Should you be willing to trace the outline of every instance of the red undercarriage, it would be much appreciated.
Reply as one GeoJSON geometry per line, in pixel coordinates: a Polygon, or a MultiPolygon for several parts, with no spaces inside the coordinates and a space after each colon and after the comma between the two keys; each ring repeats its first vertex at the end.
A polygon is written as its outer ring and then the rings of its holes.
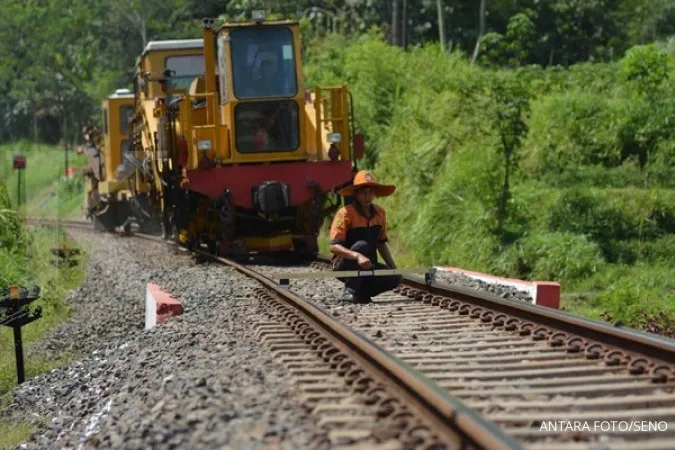
{"type": "MultiPolygon", "coordinates": [[[[318,189],[323,194],[352,181],[351,165],[350,161],[323,161],[321,162],[267,163],[256,165],[236,165],[224,167],[188,170],[187,175],[189,183],[185,188],[213,199],[219,199],[227,188],[231,193],[230,201],[236,206],[242,208],[253,208],[253,192],[252,187],[270,181],[278,181],[289,186],[290,206],[298,206],[315,198],[318,189]]],[[[316,235],[292,235],[294,242],[304,242],[305,248],[315,251],[317,246],[316,235]]],[[[274,252],[291,249],[287,246],[277,246],[271,241],[260,248],[239,249],[245,252],[254,251],[274,252]]],[[[218,254],[229,255],[239,243],[221,240],[218,254]]]]}
{"type": "Polygon", "coordinates": [[[278,181],[289,185],[291,206],[297,206],[314,198],[317,185],[323,194],[352,180],[351,161],[322,161],[320,162],[272,163],[266,163],[258,165],[237,165],[205,169],[188,170],[187,175],[189,183],[186,187],[190,190],[214,199],[220,198],[225,189],[229,189],[231,193],[231,200],[235,206],[252,209],[253,205],[252,187],[268,181],[278,181]]]}

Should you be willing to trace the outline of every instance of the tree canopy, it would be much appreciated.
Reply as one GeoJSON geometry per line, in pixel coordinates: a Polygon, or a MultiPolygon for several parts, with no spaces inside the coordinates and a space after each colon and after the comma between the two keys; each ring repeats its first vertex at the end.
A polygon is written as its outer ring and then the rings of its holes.
{"type": "Polygon", "coordinates": [[[568,65],[583,61],[619,59],[631,46],[666,39],[675,33],[675,4],[668,0],[452,0],[331,0],[327,1],[297,0],[92,0],[85,2],[73,0],[4,0],[0,5],[0,100],[0,143],[24,138],[53,143],[74,141],[81,126],[95,115],[99,101],[115,89],[129,85],[135,58],[149,40],[200,36],[200,19],[207,17],[235,20],[249,17],[252,10],[263,8],[275,17],[303,20],[306,40],[331,33],[354,37],[377,27],[391,44],[407,48],[421,46],[442,40],[447,51],[461,51],[468,59],[476,51],[478,63],[501,66],[544,65],[568,65]]]}

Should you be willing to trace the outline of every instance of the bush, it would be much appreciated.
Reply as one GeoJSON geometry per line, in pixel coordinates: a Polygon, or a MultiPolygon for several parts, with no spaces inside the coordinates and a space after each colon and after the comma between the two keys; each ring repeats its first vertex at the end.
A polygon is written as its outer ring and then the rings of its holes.
{"type": "Polygon", "coordinates": [[[675,234],[669,234],[662,237],[648,241],[639,240],[617,241],[611,243],[615,250],[617,263],[630,264],[641,262],[659,264],[671,264],[675,267],[675,234]]]}
{"type": "Polygon", "coordinates": [[[561,281],[566,281],[588,277],[599,271],[605,264],[599,247],[582,235],[570,233],[545,233],[526,237],[508,249],[507,253],[503,255],[501,264],[506,267],[511,274],[528,279],[561,281]]]}
{"type": "Polygon", "coordinates": [[[557,175],[584,165],[601,165],[607,167],[616,167],[622,163],[622,146],[619,134],[622,124],[621,111],[625,105],[620,101],[612,101],[601,95],[576,91],[550,95],[533,102],[529,138],[525,145],[524,170],[539,176],[546,174],[557,175]]]}
{"type": "Polygon", "coordinates": [[[614,270],[607,276],[609,283],[598,296],[596,302],[596,307],[602,309],[605,314],[614,320],[621,320],[630,326],[646,328],[651,320],[659,322],[670,328],[671,333],[675,331],[675,285],[673,281],[675,275],[672,266],[639,266],[628,271],[624,271],[625,275],[620,277],[614,270]]]}
{"type": "Polygon", "coordinates": [[[15,211],[11,209],[11,205],[5,184],[0,183],[0,269],[0,288],[5,288],[13,284],[24,282],[28,277],[30,264],[28,262],[26,255],[30,242],[26,234],[23,229],[15,211]]]}
{"type": "Polygon", "coordinates": [[[486,69],[468,63],[465,56],[444,53],[432,45],[401,52],[372,35],[353,42],[338,38],[327,39],[325,53],[312,49],[317,59],[308,66],[308,79],[347,82],[354,96],[357,126],[367,134],[367,163],[384,182],[398,185],[395,196],[377,201],[387,208],[390,226],[400,240],[409,243],[415,260],[425,264],[447,264],[519,278],[554,279],[583,290],[587,280],[597,281],[600,292],[616,282],[606,274],[621,266],[630,280],[630,263],[643,270],[641,263],[673,266],[675,217],[675,169],[675,81],[660,73],[654,92],[637,89],[636,83],[644,83],[638,49],[620,63],[580,64],[567,68],[523,67],[516,71],[486,69]],[[525,125],[517,131],[529,130],[522,147],[513,151],[507,182],[504,146],[515,133],[499,127],[505,121],[504,106],[523,102],[530,98],[530,117],[525,110],[510,110],[509,120],[525,125]],[[514,79],[520,88],[506,98],[495,97],[495,86],[505,78],[514,79]],[[503,196],[503,186],[508,186],[509,195],[503,196]]]}
{"type": "Polygon", "coordinates": [[[548,223],[549,230],[556,232],[570,232],[584,235],[598,244],[603,251],[605,259],[610,262],[633,262],[636,254],[620,242],[629,241],[642,242],[656,239],[666,234],[675,232],[675,192],[664,190],[646,190],[631,188],[618,190],[597,190],[575,189],[565,190],[551,208],[548,223]]]}
{"type": "Polygon", "coordinates": [[[3,183],[0,183],[0,249],[8,250],[12,250],[19,246],[21,241],[21,226],[15,211],[11,209],[11,204],[6,187],[3,183]]]}
{"type": "MultiPolygon", "coordinates": [[[[544,71],[542,77],[546,81],[536,80],[530,82],[540,95],[533,105],[532,119],[529,123],[531,132],[526,145],[525,170],[530,174],[552,180],[588,166],[615,168],[633,159],[638,162],[641,170],[647,168],[656,175],[655,183],[667,180],[664,172],[675,170],[673,153],[675,148],[675,96],[675,83],[671,74],[675,63],[669,55],[652,45],[632,48],[620,62],[613,64],[580,64],[565,71],[553,68],[544,71]]],[[[652,180],[645,175],[642,182],[653,185],[652,180]]]]}
{"type": "Polygon", "coordinates": [[[658,44],[651,44],[647,45],[639,45],[629,49],[619,63],[619,70],[622,77],[625,81],[633,84],[640,91],[647,94],[658,89],[664,81],[668,79],[673,68],[673,61],[666,51],[659,49],[658,44]]]}

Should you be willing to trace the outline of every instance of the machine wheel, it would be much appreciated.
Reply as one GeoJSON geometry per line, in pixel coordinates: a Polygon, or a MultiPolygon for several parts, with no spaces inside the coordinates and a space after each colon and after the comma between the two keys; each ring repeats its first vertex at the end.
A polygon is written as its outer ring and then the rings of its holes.
{"type": "Polygon", "coordinates": [[[108,203],[106,204],[102,204],[103,206],[102,210],[92,212],[92,218],[93,226],[95,231],[102,231],[111,232],[115,230],[117,220],[116,211],[116,205],[108,203]]]}

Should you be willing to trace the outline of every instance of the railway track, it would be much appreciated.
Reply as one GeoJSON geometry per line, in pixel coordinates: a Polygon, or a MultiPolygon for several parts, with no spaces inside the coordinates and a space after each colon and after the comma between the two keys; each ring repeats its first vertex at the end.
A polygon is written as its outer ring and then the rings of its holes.
{"type": "MultiPolygon", "coordinates": [[[[308,408],[332,418],[322,422],[339,436],[357,438],[373,431],[366,418],[375,417],[380,436],[395,438],[403,447],[442,448],[611,449],[675,449],[675,341],[609,325],[460,288],[425,284],[424,280],[408,277],[396,291],[376,297],[370,306],[349,306],[338,321],[325,311],[335,305],[329,300],[304,300],[308,293],[329,292],[342,284],[330,279],[291,287],[298,295],[285,291],[259,272],[279,271],[278,267],[255,270],[218,257],[217,262],[228,264],[262,283],[257,293],[268,309],[267,320],[257,324],[258,334],[278,355],[305,389],[308,408]],[[321,382],[331,377],[344,381],[339,392],[339,384],[321,382]],[[359,400],[344,401],[356,393],[359,400]],[[364,416],[363,404],[372,408],[364,416]]],[[[314,261],[311,270],[327,270],[327,260],[314,261]]],[[[78,223],[61,222],[65,226],[82,226],[78,223]]],[[[309,270],[291,266],[281,270],[309,270]]]]}
{"type": "MultiPolygon", "coordinates": [[[[342,319],[351,328],[369,337],[375,342],[433,380],[443,389],[496,425],[524,448],[533,449],[675,449],[675,341],[582,318],[461,288],[425,284],[424,280],[407,277],[398,289],[375,298],[371,306],[352,306],[342,319]]],[[[313,263],[314,269],[329,270],[326,259],[313,263]]],[[[301,291],[300,281],[290,289],[301,291]]],[[[315,284],[313,290],[324,288],[315,284]]],[[[268,271],[280,272],[277,267],[268,271]]]]}

